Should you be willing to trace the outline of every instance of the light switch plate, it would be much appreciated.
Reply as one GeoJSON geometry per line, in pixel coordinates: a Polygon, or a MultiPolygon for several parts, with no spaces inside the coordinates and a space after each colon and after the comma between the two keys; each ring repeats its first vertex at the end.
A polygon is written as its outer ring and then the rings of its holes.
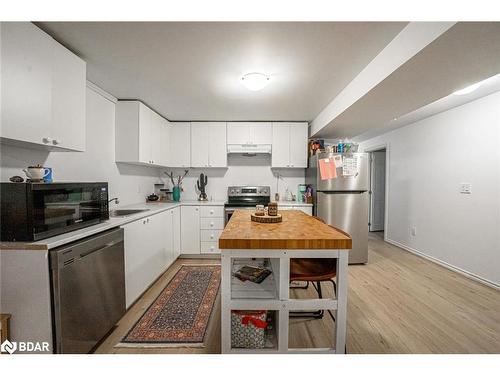
{"type": "Polygon", "coordinates": [[[461,183],[460,186],[460,190],[459,190],[461,194],[471,194],[471,184],[469,183],[461,183]]]}

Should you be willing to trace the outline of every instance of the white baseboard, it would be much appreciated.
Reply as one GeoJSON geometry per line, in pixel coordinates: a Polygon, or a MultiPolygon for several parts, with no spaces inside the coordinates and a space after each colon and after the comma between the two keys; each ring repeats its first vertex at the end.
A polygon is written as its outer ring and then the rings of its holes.
{"type": "Polygon", "coordinates": [[[492,281],[483,278],[470,272],[457,267],[438,259],[423,253],[406,245],[400,243],[396,241],[390,239],[386,237],[385,241],[404,250],[405,250],[430,261],[450,270],[458,273],[468,278],[490,287],[500,291],[500,285],[492,281]]]}

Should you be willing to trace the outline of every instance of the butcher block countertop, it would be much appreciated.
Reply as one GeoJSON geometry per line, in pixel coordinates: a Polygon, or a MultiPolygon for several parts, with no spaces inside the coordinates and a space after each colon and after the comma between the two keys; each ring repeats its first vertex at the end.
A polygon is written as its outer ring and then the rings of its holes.
{"type": "Polygon", "coordinates": [[[219,238],[219,248],[223,251],[227,249],[328,249],[350,250],[352,246],[352,241],[348,234],[332,227],[299,210],[287,211],[283,210],[279,212],[283,217],[282,223],[259,223],[251,221],[251,210],[236,210],[219,238]]]}

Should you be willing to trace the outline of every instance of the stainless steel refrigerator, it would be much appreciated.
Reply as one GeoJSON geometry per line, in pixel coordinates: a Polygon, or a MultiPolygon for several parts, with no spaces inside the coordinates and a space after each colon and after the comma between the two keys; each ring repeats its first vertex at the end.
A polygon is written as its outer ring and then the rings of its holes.
{"type": "Polygon", "coordinates": [[[349,264],[368,263],[368,230],[369,182],[369,155],[365,153],[340,154],[323,152],[310,157],[309,166],[306,172],[306,183],[312,185],[313,189],[314,209],[314,214],[324,220],[328,224],[347,232],[352,237],[352,249],[349,254],[349,264]],[[332,161],[336,161],[335,165],[336,177],[323,180],[320,170],[320,162],[324,166],[325,162],[320,159],[328,159],[329,165],[332,161]]]}

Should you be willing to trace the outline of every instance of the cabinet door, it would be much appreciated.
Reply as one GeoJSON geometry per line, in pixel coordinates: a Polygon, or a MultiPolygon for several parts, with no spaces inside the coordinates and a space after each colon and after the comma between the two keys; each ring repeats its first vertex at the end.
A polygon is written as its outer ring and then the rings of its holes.
{"type": "Polygon", "coordinates": [[[290,135],[290,167],[299,168],[307,168],[307,159],[308,137],[308,127],[307,123],[292,123],[289,125],[290,135]]]}
{"type": "Polygon", "coordinates": [[[1,137],[39,144],[49,144],[53,140],[50,140],[52,67],[52,47],[53,39],[32,24],[27,22],[1,22],[1,94],[1,137]]]}
{"type": "Polygon", "coordinates": [[[191,167],[209,167],[209,127],[208,123],[202,122],[191,122],[191,167]]]}
{"type": "Polygon", "coordinates": [[[146,219],[142,219],[123,226],[124,232],[124,241],[125,277],[126,305],[127,309],[147,288],[151,282],[151,275],[152,261],[155,263],[156,259],[152,259],[152,249],[155,248],[151,245],[150,238],[149,227],[146,219]]]}
{"type": "Polygon", "coordinates": [[[173,260],[177,259],[181,252],[181,207],[177,207],[171,210],[172,214],[172,220],[173,252],[173,260]]]}
{"type": "Polygon", "coordinates": [[[146,219],[147,223],[150,242],[152,244],[153,248],[151,252],[151,259],[156,264],[151,264],[151,275],[150,284],[165,271],[170,264],[172,257],[172,246],[171,242],[172,238],[171,233],[171,215],[167,210],[151,216],[146,219]]]}
{"type": "Polygon", "coordinates": [[[52,118],[50,135],[54,146],[77,151],[85,151],[86,124],[85,121],[86,87],[86,63],[78,57],[57,42],[53,41],[53,60],[52,83],[52,118]]]}
{"type": "Polygon", "coordinates": [[[249,128],[249,123],[245,122],[227,122],[227,144],[245,144],[249,143],[250,139],[249,128]]]}
{"type": "Polygon", "coordinates": [[[178,123],[171,123],[170,144],[169,153],[170,151],[169,160],[169,164],[166,164],[170,167],[187,168],[191,167],[191,157],[190,153],[191,147],[191,124],[188,122],[182,122],[178,123]]]}
{"type": "Polygon", "coordinates": [[[181,206],[181,254],[200,254],[200,210],[199,206],[181,206]]]}
{"type": "Polygon", "coordinates": [[[170,125],[167,120],[162,117],[157,113],[151,110],[151,158],[152,164],[160,166],[168,166],[168,157],[169,153],[168,148],[170,143],[169,139],[170,135],[170,125]]]}
{"type": "Polygon", "coordinates": [[[161,118],[162,125],[161,134],[160,157],[160,165],[165,166],[170,166],[170,145],[171,131],[172,127],[168,120],[161,118]]]}
{"type": "Polygon", "coordinates": [[[268,122],[256,122],[252,123],[249,123],[249,128],[250,144],[272,144],[272,138],[273,134],[272,127],[272,123],[268,122]]]}
{"type": "Polygon", "coordinates": [[[288,167],[290,166],[290,162],[289,158],[290,154],[290,138],[289,125],[285,123],[272,123],[272,167],[279,168],[288,167]]]}
{"type": "Polygon", "coordinates": [[[150,114],[151,118],[150,123],[151,159],[152,164],[158,165],[162,165],[163,160],[162,153],[162,142],[164,134],[163,132],[164,128],[164,124],[160,115],[153,111],[152,110],[150,114]]]}
{"type": "Polygon", "coordinates": [[[162,222],[162,229],[164,233],[165,244],[164,248],[166,264],[165,265],[164,270],[168,268],[175,260],[174,254],[173,233],[173,209],[164,212],[165,218],[161,220],[162,222]]]}
{"type": "Polygon", "coordinates": [[[226,122],[214,122],[209,124],[209,156],[208,161],[209,167],[227,167],[227,154],[226,131],[226,122]]]}
{"type": "Polygon", "coordinates": [[[138,136],[139,148],[139,162],[151,164],[152,160],[152,111],[147,107],[141,103],[139,103],[138,120],[139,132],[138,136]]]}

